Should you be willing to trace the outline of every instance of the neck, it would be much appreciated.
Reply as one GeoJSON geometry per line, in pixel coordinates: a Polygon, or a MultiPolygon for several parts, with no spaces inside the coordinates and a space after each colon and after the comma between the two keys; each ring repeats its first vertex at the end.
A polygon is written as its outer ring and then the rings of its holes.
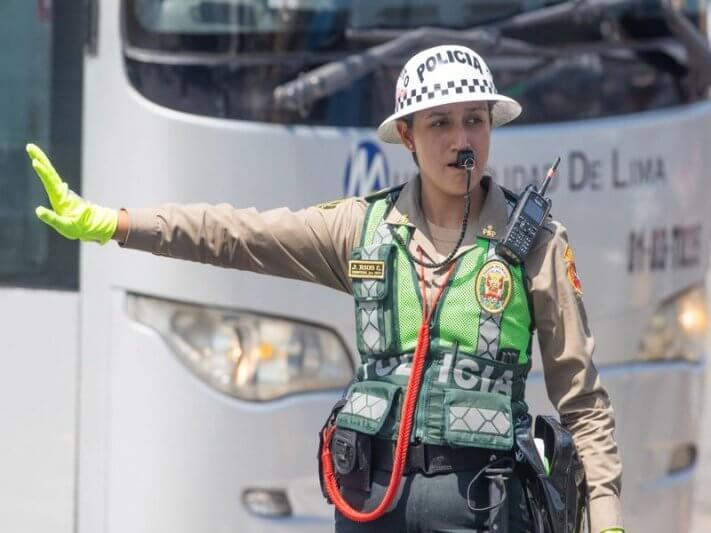
{"type": "MultiPolygon", "coordinates": [[[[420,180],[420,199],[423,212],[428,221],[440,227],[455,229],[461,227],[465,204],[464,195],[450,195],[428,185],[424,180],[420,180]]],[[[470,193],[471,203],[468,223],[478,219],[486,193],[480,185],[480,180],[473,176],[470,193]]]]}

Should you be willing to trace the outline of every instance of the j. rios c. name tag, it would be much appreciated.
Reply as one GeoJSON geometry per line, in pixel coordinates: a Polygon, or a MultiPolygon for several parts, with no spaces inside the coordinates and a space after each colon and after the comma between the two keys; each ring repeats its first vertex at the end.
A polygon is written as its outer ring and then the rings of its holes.
{"type": "Polygon", "coordinates": [[[384,279],[385,273],[385,262],[377,260],[349,260],[349,278],[354,279],[384,279]]]}

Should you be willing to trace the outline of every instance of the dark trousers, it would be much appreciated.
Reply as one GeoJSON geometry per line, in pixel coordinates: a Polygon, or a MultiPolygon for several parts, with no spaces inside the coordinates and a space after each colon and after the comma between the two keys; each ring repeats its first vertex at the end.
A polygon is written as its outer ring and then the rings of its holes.
{"type": "MultiPolygon", "coordinates": [[[[399,492],[391,509],[376,521],[365,523],[352,522],[335,510],[335,533],[456,533],[489,532],[489,511],[473,512],[467,504],[467,487],[479,470],[462,470],[446,474],[428,475],[417,472],[405,476],[401,482],[399,492]]],[[[508,482],[507,496],[509,503],[509,533],[530,533],[532,529],[529,511],[520,481],[514,476],[508,482]]],[[[373,479],[370,493],[344,488],[342,493],[351,506],[360,511],[369,511],[375,508],[382,500],[390,478],[390,471],[374,470],[372,474],[373,479]]],[[[480,508],[489,506],[488,483],[485,479],[479,479],[472,487],[469,494],[472,507],[480,508]]]]}

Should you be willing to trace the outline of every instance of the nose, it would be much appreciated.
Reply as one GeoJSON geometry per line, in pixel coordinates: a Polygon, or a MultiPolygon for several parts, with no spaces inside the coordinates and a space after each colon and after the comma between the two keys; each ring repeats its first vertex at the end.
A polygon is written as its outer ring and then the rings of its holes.
{"type": "Polygon", "coordinates": [[[473,150],[473,144],[470,137],[469,133],[464,125],[460,125],[455,128],[453,142],[453,147],[454,151],[469,150],[473,150]]]}

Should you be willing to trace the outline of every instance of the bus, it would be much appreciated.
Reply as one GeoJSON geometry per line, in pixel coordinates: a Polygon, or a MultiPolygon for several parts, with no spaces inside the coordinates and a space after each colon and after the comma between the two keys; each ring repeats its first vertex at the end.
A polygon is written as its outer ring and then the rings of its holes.
{"type": "MultiPolygon", "coordinates": [[[[351,379],[356,359],[352,299],[327,288],[120,249],[116,244],[79,246],[54,234],[35,219],[33,208],[47,200],[23,153],[27,141],[43,146],[71,188],[100,206],[147,207],[165,203],[224,203],[261,210],[282,206],[295,209],[396,185],[416,175],[413,162],[405,150],[378,142],[374,127],[392,111],[394,82],[406,58],[419,49],[449,41],[469,45],[487,58],[499,91],[522,102],[524,112],[514,123],[494,132],[489,171],[497,182],[517,192],[541,178],[557,155],[563,157],[558,178],[550,187],[554,216],[568,227],[596,345],[595,361],[614,404],[623,465],[623,510],[628,531],[689,532],[705,368],[706,290],[711,222],[707,177],[711,162],[711,115],[707,1],[422,0],[86,0],[11,0],[0,5],[0,39],[4,40],[0,134],[0,293],[4,356],[0,360],[0,502],[0,529],[17,532],[324,532],[333,530],[333,509],[324,502],[317,479],[317,435],[327,413],[351,379]]],[[[535,341],[528,395],[533,413],[551,413],[535,341]]]]}

